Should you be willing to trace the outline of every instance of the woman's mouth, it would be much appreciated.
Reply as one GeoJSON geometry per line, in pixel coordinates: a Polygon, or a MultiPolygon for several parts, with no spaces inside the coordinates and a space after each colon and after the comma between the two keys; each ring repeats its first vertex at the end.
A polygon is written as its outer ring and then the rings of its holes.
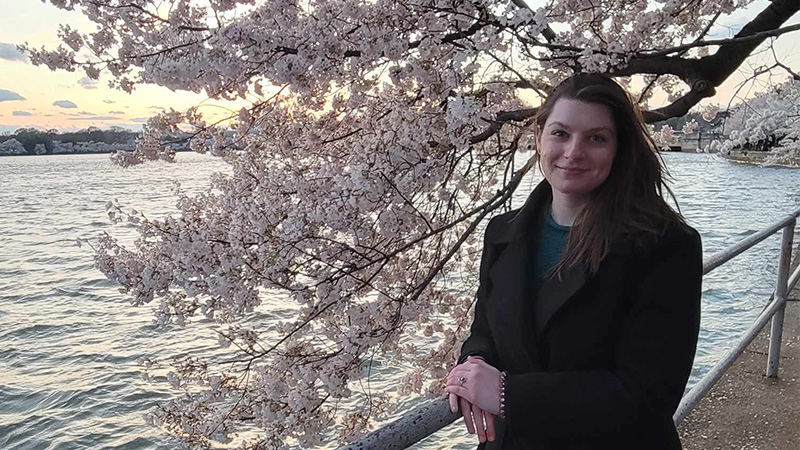
{"type": "Polygon", "coordinates": [[[568,174],[578,174],[587,171],[587,169],[571,167],[567,167],[555,166],[568,174]]]}

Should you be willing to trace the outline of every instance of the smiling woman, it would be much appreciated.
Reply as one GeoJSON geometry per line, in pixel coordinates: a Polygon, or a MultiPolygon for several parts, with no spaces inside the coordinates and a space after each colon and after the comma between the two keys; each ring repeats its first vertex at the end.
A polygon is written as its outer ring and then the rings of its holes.
{"type": "Polygon", "coordinates": [[[449,373],[446,389],[454,412],[459,403],[469,432],[477,434],[484,449],[580,450],[613,448],[679,450],[681,446],[672,417],[685,388],[692,366],[699,329],[702,264],[700,236],[662,198],[662,170],[656,149],[627,93],[608,77],[597,74],[577,74],[556,87],[541,107],[535,124],[541,169],[545,178],[520,209],[493,218],[487,226],[480,270],[480,285],[470,337],[464,343],[458,365],[449,373]]]}
{"type": "Polygon", "coordinates": [[[565,226],[571,226],[580,211],[591,195],[608,177],[616,151],[616,129],[610,108],[602,104],[589,103],[567,98],[557,101],[542,130],[538,132],[539,137],[538,142],[541,169],[553,189],[553,217],[556,222],[565,226]]]}

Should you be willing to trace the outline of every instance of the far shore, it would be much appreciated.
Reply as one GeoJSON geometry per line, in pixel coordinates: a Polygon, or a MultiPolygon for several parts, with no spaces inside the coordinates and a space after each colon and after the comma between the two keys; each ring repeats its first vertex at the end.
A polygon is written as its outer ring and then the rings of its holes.
{"type": "Polygon", "coordinates": [[[115,151],[111,151],[107,152],[105,151],[103,152],[81,152],[59,153],[46,153],[32,154],[28,153],[16,154],[6,154],[0,153],[0,157],[4,157],[17,156],[24,157],[47,156],[51,156],[74,155],[80,155],[103,154],[108,155],[117,152],[115,151]]]}
{"type": "Polygon", "coordinates": [[[767,160],[770,152],[752,151],[732,151],[730,154],[726,155],[719,153],[715,154],[720,158],[735,163],[752,165],[761,167],[776,168],[792,168],[796,169],[800,167],[788,164],[782,164],[768,163],[767,160]]]}
{"type": "MultiPolygon", "coordinates": [[[[17,156],[24,157],[47,156],[55,156],[78,155],[91,155],[95,154],[102,155],[108,155],[118,152],[115,150],[113,151],[91,152],[70,152],[48,153],[31,154],[27,153],[17,154],[8,154],[0,153],[0,157],[6,157],[17,156]]],[[[193,152],[189,149],[182,149],[178,150],[172,150],[177,153],[188,152],[193,152]]],[[[134,151],[132,150],[126,150],[120,150],[123,151],[134,151]]]]}

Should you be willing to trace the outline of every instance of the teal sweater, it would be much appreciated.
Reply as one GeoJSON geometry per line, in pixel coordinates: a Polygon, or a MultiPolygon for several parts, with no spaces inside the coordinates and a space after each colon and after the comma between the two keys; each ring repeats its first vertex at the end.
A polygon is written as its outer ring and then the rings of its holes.
{"type": "Polygon", "coordinates": [[[534,263],[534,273],[537,284],[540,283],[547,272],[559,262],[567,243],[570,227],[557,224],[553,219],[549,211],[546,216],[545,224],[541,228],[538,238],[538,250],[535,256],[534,263]]]}

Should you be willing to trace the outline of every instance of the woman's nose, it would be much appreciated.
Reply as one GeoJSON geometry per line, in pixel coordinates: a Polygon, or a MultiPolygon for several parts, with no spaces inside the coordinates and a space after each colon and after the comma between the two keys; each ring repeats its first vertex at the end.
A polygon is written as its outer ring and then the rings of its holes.
{"type": "Polygon", "coordinates": [[[578,159],[583,156],[583,152],[580,143],[579,139],[573,139],[567,143],[566,147],[563,154],[565,158],[572,159],[578,159]]]}

